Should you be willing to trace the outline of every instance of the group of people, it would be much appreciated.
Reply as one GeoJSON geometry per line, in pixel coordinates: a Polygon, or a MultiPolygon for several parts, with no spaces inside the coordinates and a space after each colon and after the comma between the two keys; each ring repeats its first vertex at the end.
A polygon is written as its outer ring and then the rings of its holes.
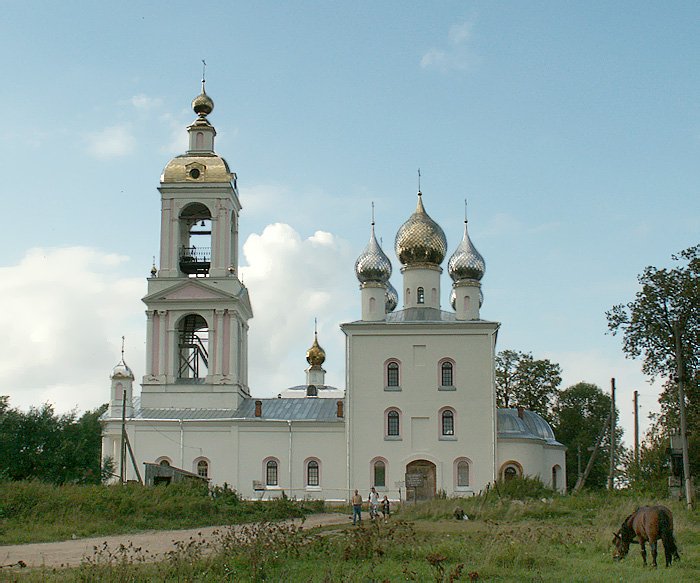
{"type": "MultiPolygon", "coordinates": [[[[371,520],[378,518],[380,511],[385,522],[386,522],[390,515],[390,502],[387,495],[384,496],[383,500],[379,501],[379,495],[374,487],[371,488],[368,498],[369,515],[371,520]]],[[[363,499],[356,488],[352,497],[353,517],[353,525],[359,524],[362,520],[362,509],[363,499]]]]}

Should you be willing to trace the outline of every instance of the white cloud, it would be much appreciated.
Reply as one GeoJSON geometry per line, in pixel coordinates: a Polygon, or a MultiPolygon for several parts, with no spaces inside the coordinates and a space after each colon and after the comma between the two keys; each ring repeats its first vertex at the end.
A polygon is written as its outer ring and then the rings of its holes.
{"type": "Polygon", "coordinates": [[[346,244],[330,233],[319,231],[304,240],[290,225],[278,223],[266,227],[262,233],[251,235],[244,244],[243,250],[248,266],[241,268],[241,276],[249,290],[254,311],[249,333],[250,347],[250,382],[253,394],[263,396],[274,396],[285,388],[305,383],[305,353],[313,341],[314,318],[318,318],[320,343],[328,355],[324,367],[328,372],[325,382],[344,388],[344,339],[337,325],[344,319],[353,319],[359,300],[356,283],[352,276],[353,258],[346,244]]]}
{"type": "Polygon", "coordinates": [[[81,410],[93,408],[107,401],[109,394],[109,373],[120,357],[120,335],[127,337],[126,358],[132,367],[142,368],[145,327],[140,299],[144,291],[144,281],[140,278],[124,278],[121,268],[128,258],[83,247],[30,249],[18,265],[0,268],[0,325],[7,340],[0,354],[0,376],[3,380],[2,394],[10,394],[10,405],[23,408],[47,402],[54,404],[59,411],[66,411],[76,407],[81,410]]]}
{"type": "Polygon", "coordinates": [[[125,125],[114,125],[106,128],[98,132],[92,133],[87,135],[88,153],[93,156],[100,159],[107,159],[121,157],[131,154],[135,150],[136,140],[130,127],[125,125]]]}
{"type": "Polygon", "coordinates": [[[150,97],[143,94],[139,94],[132,97],[130,101],[133,106],[137,109],[146,111],[158,108],[163,104],[162,99],[150,97]]]}
{"type": "Polygon", "coordinates": [[[422,57],[420,63],[422,68],[432,68],[444,73],[451,71],[462,71],[470,69],[478,63],[478,59],[470,49],[469,45],[472,35],[472,31],[474,25],[472,21],[465,21],[465,22],[451,26],[448,32],[447,39],[447,46],[443,48],[431,47],[422,57]]]}

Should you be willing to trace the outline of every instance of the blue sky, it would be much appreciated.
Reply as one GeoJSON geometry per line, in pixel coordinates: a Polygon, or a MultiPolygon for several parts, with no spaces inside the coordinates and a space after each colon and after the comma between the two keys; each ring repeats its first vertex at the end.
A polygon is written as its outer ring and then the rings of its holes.
{"type": "MultiPolygon", "coordinates": [[[[1,189],[5,216],[0,282],[6,349],[0,357],[0,391],[19,407],[50,401],[60,410],[93,408],[108,399],[108,373],[119,358],[120,336],[127,335],[127,359],[139,378],[143,372],[145,279],[159,244],[159,174],[169,159],[185,150],[185,127],[194,117],[188,104],[198,92],[202,58],[207,60],[207,90],[217,104],[210,118],[217,129],[217,150],[238,174],[243,210],[241,217],[242,274],[251,291],[255,314],[251,324],[251,386],[256,395],[267,396],[304,381],[304,354],[313,337],[313,318],[318,316],[320,341],[328,353],[328,383],[344,387],[341,322],[360,318],[359,292],[351,268],[369,236],[370,204],[375,202],[378,233],[394,266],[393,284],[400,290],[399,265],[393,253],[393,235],[414,209],[419,166],[426,210],[445,229],[451,254],[461,238],[464,198],[469,200],[470,236],[487,261],[482,317],[502,322],[498,347],[527,351],[562,364],[565,386],[584,379],[608,390],[610,377],[617,377],[623,423],[630,443],[632,390],[641,390],[642,416],[654,408],[658,388],[646,384],[638,362],[624,361],[618,338],[606,336],[605,309],[634,297],[637,276],[646,265],[668,265],[671,254],[697,243],[700,230],[700,43],[697,36],[700,8],[696,2],[209,2],[200,6],[187,2],[1,2],[0,51],[6,77],[0,88],[6,118],[0,129],[0,154],[6,162],[1,189]]],[[[447,305],[448,279],[443,277],[443,305],[447,305]]]]}

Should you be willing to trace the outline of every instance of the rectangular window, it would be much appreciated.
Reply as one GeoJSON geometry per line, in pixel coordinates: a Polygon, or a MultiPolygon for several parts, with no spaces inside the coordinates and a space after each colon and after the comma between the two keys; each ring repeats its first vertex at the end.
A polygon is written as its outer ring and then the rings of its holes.
{"type": "Polygon", "coordinates": [[[319,486],[319,468],[318,463],[314,461],[310,461],[307,467],[307,486],[319,486]]]}
{"type": "Polygon", "coordinates": [[[387,416],[387,432],[388,436],[399,436],[399,416],[398,412],[394,411],[390,411],[387,416]]]}
{"type": "Polygon", "coordinates": [[[393,387],[399,387],[399,367],[397,363],[392,362],[387,365],[387,385],[393,387]]]}
{"type": "Polygon", "coordinates": [[[380,461],[376,461],[374,465],[374,487],[385,487],[385,470],[386,470],[384,462],[380,461]]]}
{"type": "Polygon", "coordinates": [[[266,466],[266,485],[271,486],[278,486],[278,469],[277,462],[273,461],[269,461],[266,466]]]}

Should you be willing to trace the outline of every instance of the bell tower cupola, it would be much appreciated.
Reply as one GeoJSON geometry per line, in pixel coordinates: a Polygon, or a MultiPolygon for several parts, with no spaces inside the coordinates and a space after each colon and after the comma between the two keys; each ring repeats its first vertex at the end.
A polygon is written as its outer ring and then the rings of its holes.
{"type": "Polygon", "coordinates": [[[247,330],[252,311],[247,290],[238,277],[238,222],[241,209],[236,176],[227,163],[214,149],[215,130],[208,117],[214,109],[214,102],[206,91],[203,79],[201,92],[191,103],[197,118],[187,128],[189,143],[187,152],[170,160],[163,170],[159,188],[161,204],[160,252],[158,265],[154,263],[148,283],[148,294],[143,300],[147,307],[147,354],[142,396],[142,407],[195,407],[236,408],[241,398],[249,396],[247,362],[248,352],[247,330]]]}

